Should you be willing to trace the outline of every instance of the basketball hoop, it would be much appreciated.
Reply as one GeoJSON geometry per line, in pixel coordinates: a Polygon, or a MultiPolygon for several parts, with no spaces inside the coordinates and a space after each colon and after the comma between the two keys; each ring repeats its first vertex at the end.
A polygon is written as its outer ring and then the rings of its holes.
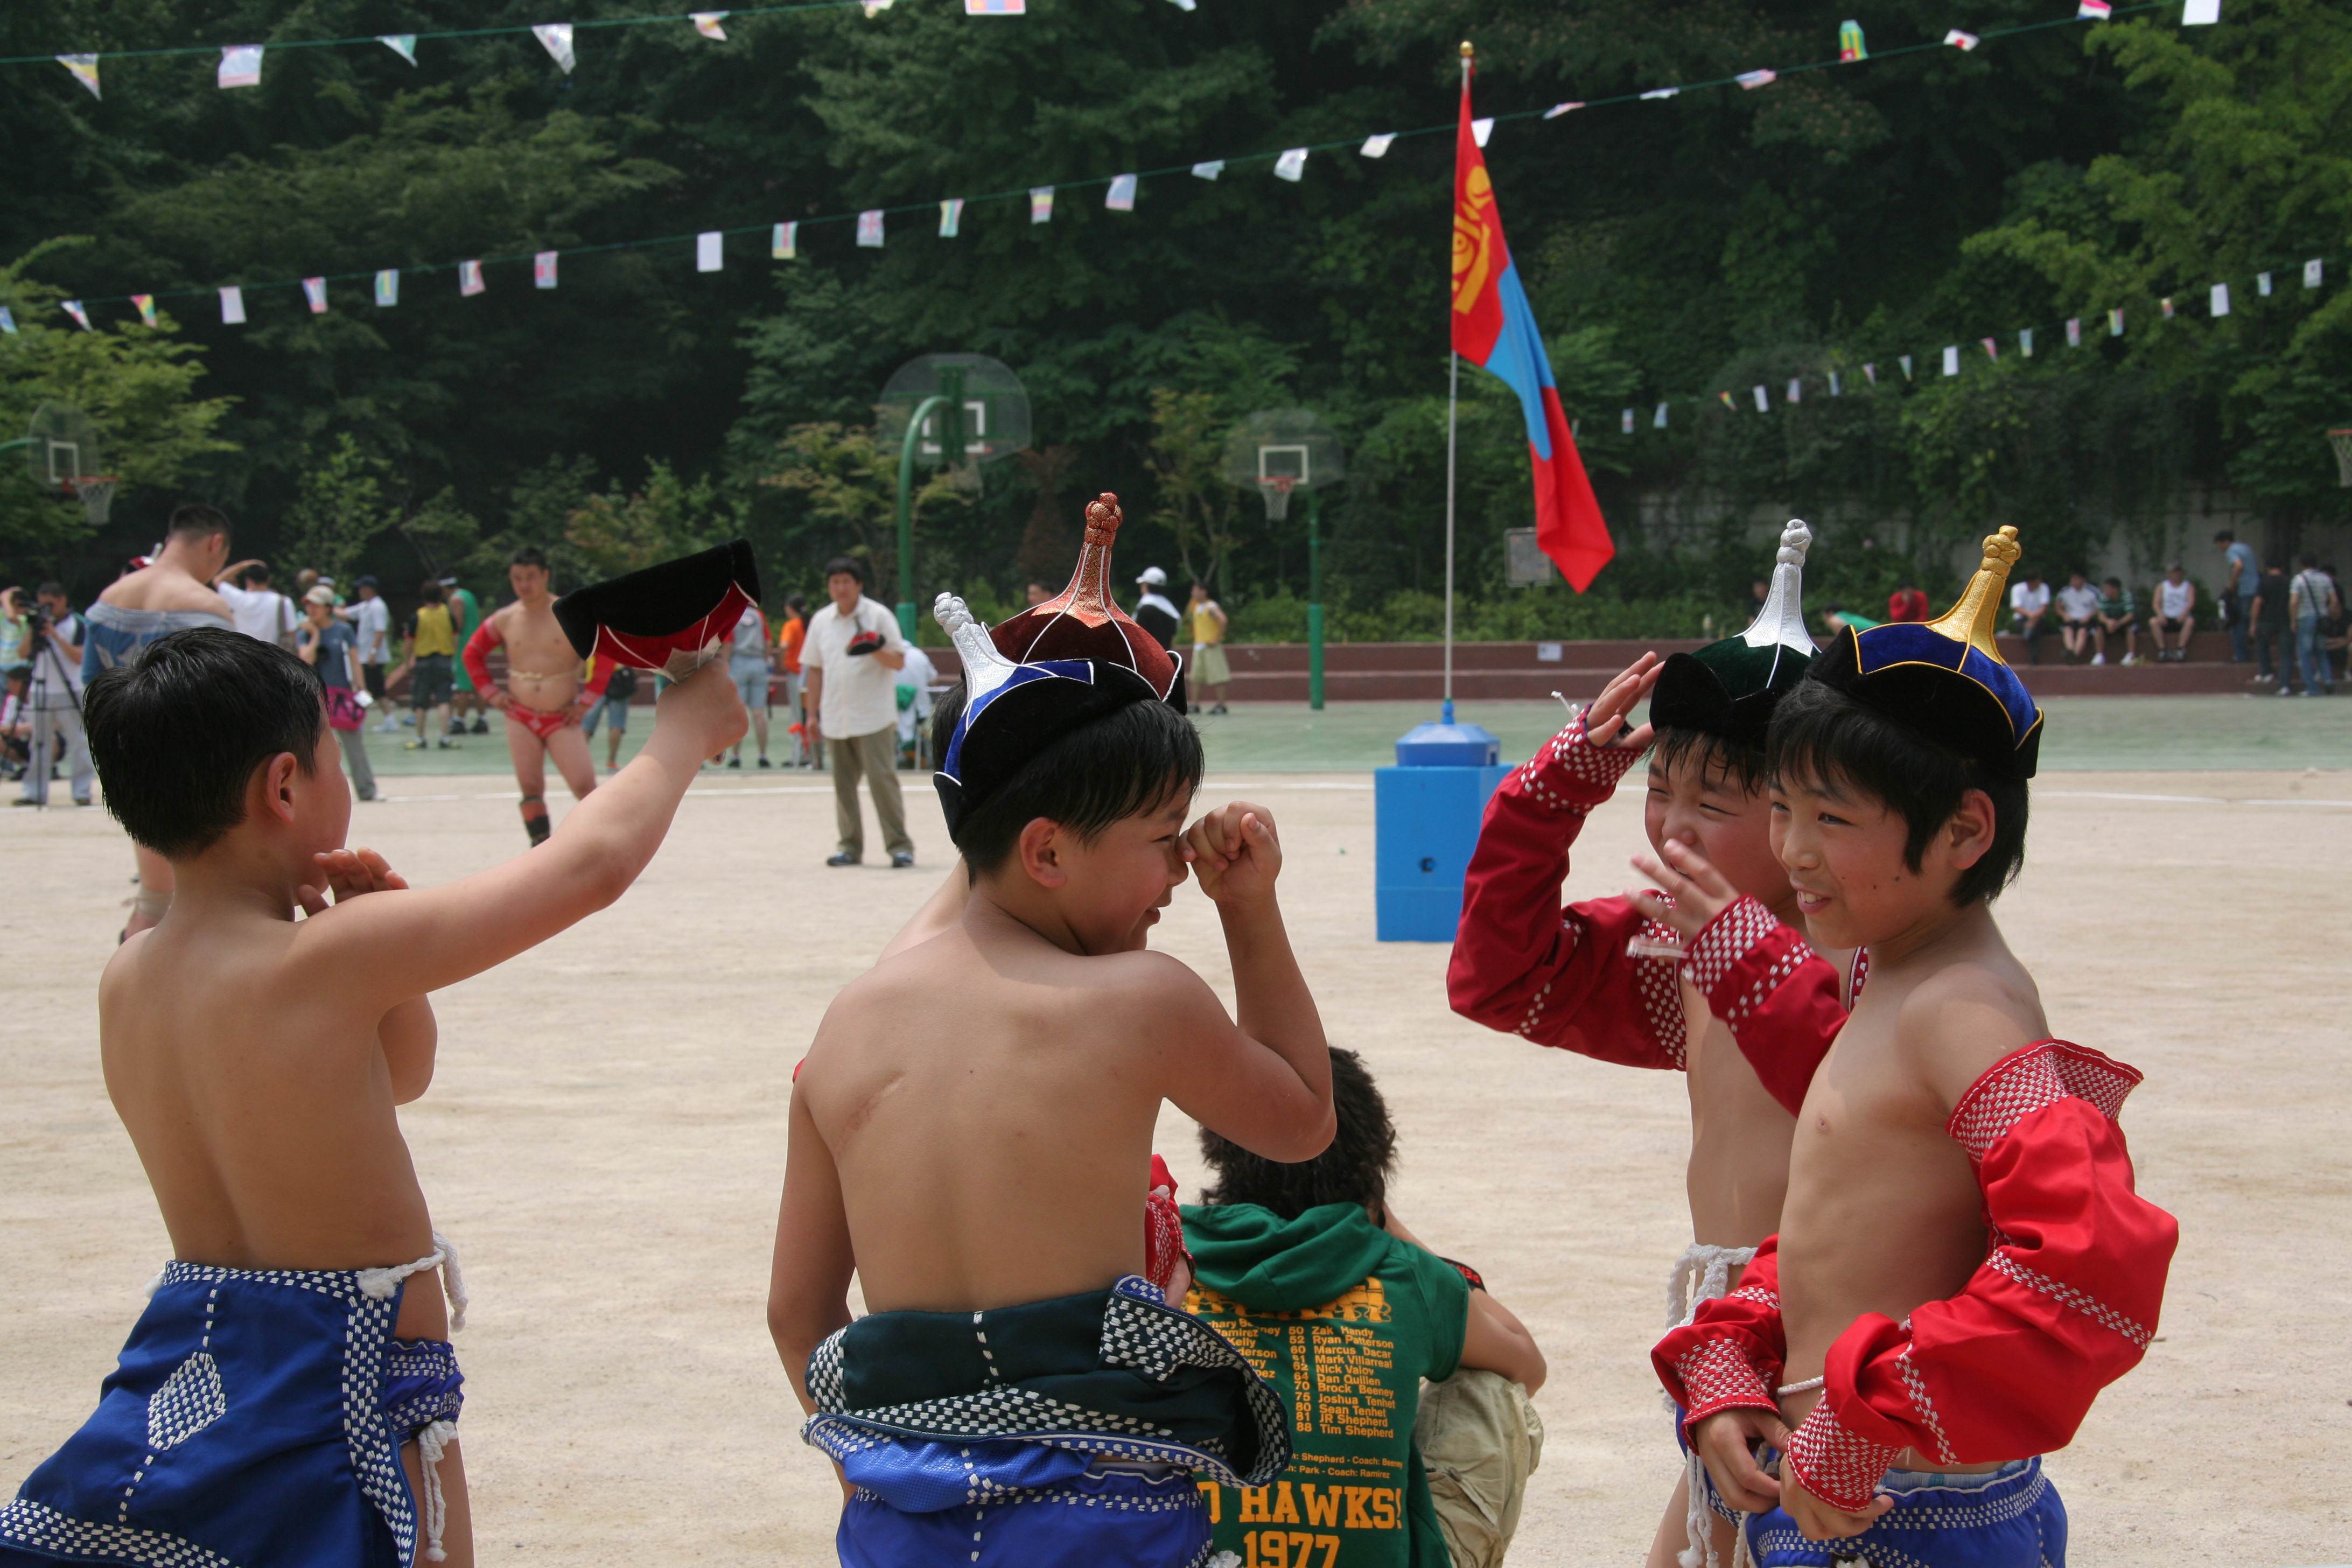
{"type": "Polygon", "coordinates": [[[2340,487],[2352,489],[2352,427],[2329,430],[2326,436],[2334,450],[2338,464],[2340,487]]]}
{"type": "Polygon", "coordinates": [[[1266,517],[1269,521],[1279,521],[1286,519],[1290,495],[1300,480],[1297,475],[1282,474],[1262,477],[1256,481],[1265,501],[1266,517]]]}
{"type": "Polygon", "coordinates": [[[114,476],[81,476],[61,479],[62,489],[82,500],[87,523],[93,528],[103,526],[110,519],[111,503],[119,480],[114,476]]]}

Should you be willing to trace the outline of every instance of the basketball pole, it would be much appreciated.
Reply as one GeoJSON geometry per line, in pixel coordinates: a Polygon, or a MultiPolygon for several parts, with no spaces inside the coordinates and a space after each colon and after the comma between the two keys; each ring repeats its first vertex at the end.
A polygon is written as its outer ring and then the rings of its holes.
{"type": "Polygon", "coordinates": [[[1309,691],[1311,710],[1321,710],[1325,705],[1325,672],[1324,613],[1322,601],[1319,551],[1319,504],[1317,490],[1310,488],[1307,492],[1309,586],[1307,622],[1309,647],[1309,691]]]}

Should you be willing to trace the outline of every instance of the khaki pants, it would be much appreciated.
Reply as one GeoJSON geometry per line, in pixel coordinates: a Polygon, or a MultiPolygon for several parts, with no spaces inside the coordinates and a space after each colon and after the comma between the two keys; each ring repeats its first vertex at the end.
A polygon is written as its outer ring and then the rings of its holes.
{"type": "Polygon", "coordinates": [[[1426,1468],[1430,1489],[1453,1568],[1500,1568],[1517,1525],[1528,1479],[1539,1464],[1543,1436],[1542,1424],[1523,1389],[1497,1373],[1463,1369],[1451,1378],[1422,1388],[1413,1439],[1426,1468]]]}
{"type": "Polygon", "coordinates": [[[884,842],[891,854],[912,854],[914,847],[907,830],[900,788],[896,773],[898,735],[894,726],[857,737],[827,737],[835,794],[837,828],[840,850],[856,860],[864,856],[864,827],[856,787],[861,774],[866,778],[884,842]]]}

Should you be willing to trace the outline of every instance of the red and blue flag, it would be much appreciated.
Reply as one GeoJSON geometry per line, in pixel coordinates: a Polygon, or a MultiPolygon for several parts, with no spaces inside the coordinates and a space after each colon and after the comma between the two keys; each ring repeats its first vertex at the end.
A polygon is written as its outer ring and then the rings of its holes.
{"type": "Polygon", "coordinates": [[[1474,129],[1469,79],[1465,76],[1459,119],[1452,267],[1452,342],[1456,353],[1501,379],[1517,394],[1523,407],[1532,459],[1538,545],[1578,592],[1582,592],[1614,554],[1614,547],[1573,440],[1538,328],[1506,241],[1493,187],[1474,129]]]}

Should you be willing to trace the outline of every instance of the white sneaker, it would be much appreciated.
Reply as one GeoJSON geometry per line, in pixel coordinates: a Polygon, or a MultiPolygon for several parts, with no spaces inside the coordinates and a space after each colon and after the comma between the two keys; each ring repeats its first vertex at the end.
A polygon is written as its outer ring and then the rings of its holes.
{"type": "Polygon", "coordinates": [[[2094,666],[2104,666],[2106,661],[2103,653],[2094,655],[2090,662],[2094,666]]]}
{"type": "Polygon", "coordinates": [[[2121,660],[2122,665],[2127,667],[2135,665],[2138,662],[2137,655],[2128,653],[2121,660]]]}

